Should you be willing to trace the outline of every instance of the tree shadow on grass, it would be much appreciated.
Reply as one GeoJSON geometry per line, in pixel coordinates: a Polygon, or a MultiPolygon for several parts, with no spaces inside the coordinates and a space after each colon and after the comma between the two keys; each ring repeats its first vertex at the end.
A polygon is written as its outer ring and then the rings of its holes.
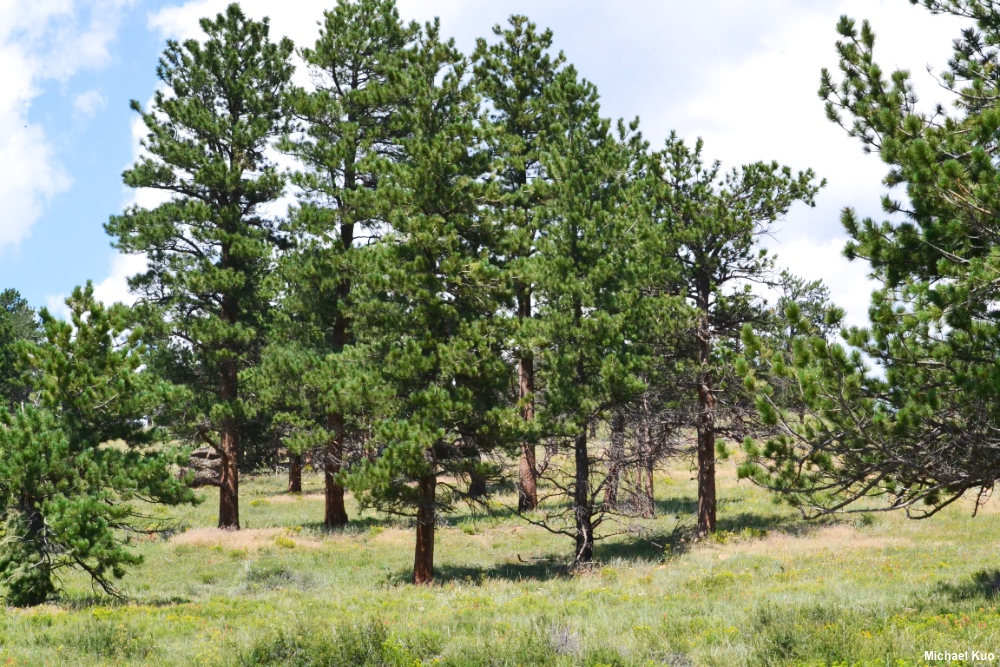
{"type": "Polygon", "coordinates": [[[697,521],[693,512],[688,514],[670,512],[677,517],[677,524],[670,530],[636,530],[635,534],[611,541],[598,543],[595,547],[595,555],[600,560],[621,560],[650,561],[681,555],[688,552],[696,544],[706,542],[724,544],[761,538],[773,533],[805,538],[818,529],[836,522],[831,520],[807,521],[794,515],[764,514],[748,512],[721,515],[718,520],[716,533],[699,541],[697,537],[697,521]]]}
{"type": "Polygon", "coordinates": [[[300,524],[303,530],[314,534],[337,535],[351,535],[362,534],[377,529],[403,529],[408,530],[413,528],[415,524],[413,519],[388,516],[383,517],[375,516],[364,516],[352,519],[345,525],[332,528],[327,528],[323,522],[307,522],[300,524]]]}
{"type": "Polygon", "coordinates": [[[776,532],[794,536],[805,536],[823,527],[835,522],[824,520],[808,521],[799,516],[775,514],[762,514],[750,512],[743,512],[735,514],[724,515],[718,518],[717,531],[738,534],[747,532],[761,536],[766,533],[776,532]]]}
{"type": "Polygon", "coordinates": [[[935,585],[935,592],[954,602],[959,602],[979,599],[989,601],[994,601],[1000,598],[1000,570],[993,569],[976,572],[968,579],[958,583],[942,582],[935,585]]]}
{"type": "Polygon", "coordinates": [[[325,498],[324,490],[320,488],[318,489],[312,489],[301,492],[291,492],[286,489],[260,490],[255,490],[253,497],[258,497],[264,499],[270,499],[280,497],[288,497],[292,499],[305,501],[310,500],[319,501],[325,498]]]}
{"type": "Polygon", "coordinates": [[[669,516],[674,515],[680,516],[689,515],[694,515],[697,510],[697,498],[693,497],[673,497],[668,499],[656,500],[654,503],[657,516],[661,516],[665,515],[669,516]]]}
{"type": "MultiPolygon", "coordinates": [[[[572,577],[572,569],[570,564],[558,558],[552,557],[531,560],[526,562],[509,562],[486,566],[451,564],[440,564],[435,566],[434,584],[463,583],[470,585],[481,585],[490,580],[499,580],[511,582],[532,581],[541,582],[572,577]]],[[[406,585],[412,581],[412,572],[408,569],[397,571],[387,576],[385,583],[390,586],[406,585]]]]}
{"type": "Polygon", "coordinates": [[[626,561],[657,561],[662,559],[669,544],[673,541],[671,534],[654,534],[639,538],[632,538],[627,540],[605,541],[595,543],[595,560],[602,562],[615,560],[626,561]]]}
{"type": "Polygon", "coordinates": [[[481,583],[488,580],[499,580],[517,582],[525,580],[544,581],[569,578],[572,574],[571,566],[564,560],[554,557],[550,557],[521,562],[508,562],[487,566],[477,566],[454,564],[443,564],[435,568],[436,579],[442,583],[453,582],[462,582],[481,583]]]}
{"type": "Polygon", "coordinates": [[[186,597],[174,596],[162,598],[152,598],[148,599],[132,597],[114,598],[116,597],[95,595],[93,596],[62,598],[56,598],[52,602],[69,611],[83,611],[95,608],[114,609],[133,607],[144,607],[163,608],[192,603],[191,599],[186,597]]]}

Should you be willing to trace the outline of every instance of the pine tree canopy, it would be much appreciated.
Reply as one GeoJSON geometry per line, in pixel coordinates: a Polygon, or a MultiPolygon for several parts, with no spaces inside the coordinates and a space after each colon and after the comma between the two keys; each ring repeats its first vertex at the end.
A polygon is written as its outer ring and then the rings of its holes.
{"type": "Polygon", "coordinates": [[[22,378],[17,366],[18,344],[22,341],[36,342],[39,337],[39,323],[35,312],[15,289],[7,289],[0,293],[0,406],[20,403],[27,399],[27,387],[22,378]]]}
{"type": "MultiPolygon", "coordinates": [[[[844,252],[849,258],[866,260],[880,286],[871,296],[870,327],[845,330],[847,347],[817,337],[796,342],[793,363],[774,362],[773,373],[799,384],[808,410],[800,420],[782,410],[760,378],[761,410],[783,433],[764,444],[747,443],[751,459],[741,473],[784,492],[791,502],[817,514],[845,509],[856,500],[875,498],[854,509],[904,509],[917,518],[931,515],[972,490],[983,500],[1000,475],[997,398],[1000,393],[1000,314],[998,310],[1000,175],[996,159],[1000,121],[996,70],[1000,37],[1000,7],[977,0],[921,1],[930,12],[973,18],[976,23],[955,41],[953,56],[940,76],[955,101],[951,107],[921,111],[907,70],[887,72],[877,65],[873,26],[843,17],[838,25],[841,80],[824,70],[820,94],[827,100],[827,115],[886,163],[889,192],[882,201],[887,220],[860,219],[850,208],[841,217],[851,240],[844,252]]],[[[770,353],[749,331],[746,337],[758,356],[770,353]]]]}
{"type": "Polygon", "coordinates": [[[124,175],[126,186],[159,190],[170,198],[152,210],[134,206],[105,225],[120,251],[146,255],[149,270],[129,280],[131,289],[141,297],[135,313],[159,351],[157,366],[177,382],[189,387],[192,401],[185,412],[187,432],[218,449],[224,459],[220,503],[220,526],[239,528],[237,464],[248,437],[246,422],[253,417],[253,401],[240,380],[256,368],[272,301],[266,285],[267,274],[273,270],[276,249],[285,243],[264,206],[281,196],[285,182],[267,151],[288,124],[284,101],[293,68],[289,61],[294,45],[287,39],[271,43],[268,23],[248,20],[235,3],[214,19],[201,19],[206,41],[169,42],[156,70],[166,89],[157,91],[149,111],[132,102],[149,132],[142,142],[144,154],[124,175]]]}
{"type": "Polygon", "coordinates": [[[5,515],[0,540],[0,573],[6,584],[8,600],[17,605],[37,604],[56,592],[58,572],[66,568],[82,568],[105,592],[118,593],[113,580],[124,576],[125,568],[142,562],[128,547],[128,533],[152,533],[162,527],[157,520],[136,508],[133,500],[174,505],[194,501],[193,493],[170,469],[177,461],[151,421],[176,399],[174,389],[141,368],[146,360],[136,332],[127,333],[129,310],[120,304],[107,309],[94,299],[91,284],[77,289],[68,300],[71,321],[58,320],[43,309],[44,342],[24,342],[19,346],[25,378],[31,390],[31,403],[11,411],[0,407],[0,507],[5,515]]]}
{"type": "Polygon", "coordinates": [[[466,80],[468,64],[451,43],[441,41],[437,23],[428,24],[416,45],[408,78],[410,101],[403,112],[411,133],[402,141],[403,157],[385,176],[392,201],[388,219],[391,229],[369,255],[366,287],[372,296],[360,312],[356,328],[370,357],[373,378],[391,391],[374,428],[373,445],[381,449],[379,456],[363,464],[349,481],[367,503],[395,513],[419,517],[415,579],[419,584],[430,580],[432,573],[433,529],[436,513],[447,511],[463,491],[443,479],[444,493],[438,493],[438,476],[464,476],[484,466],[482,455],[507,445],[513,420],[507,394],[511,370],[503,355],[507,334],[508,291],[495,253],[503,228],[480,208],[489,159],[479,134],[477,96],[466,80]]]}

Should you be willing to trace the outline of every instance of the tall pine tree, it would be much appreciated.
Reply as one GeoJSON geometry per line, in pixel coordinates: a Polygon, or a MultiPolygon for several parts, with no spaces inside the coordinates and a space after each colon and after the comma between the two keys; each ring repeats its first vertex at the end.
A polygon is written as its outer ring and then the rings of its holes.
{"type": "Polygon", "coordinates": [[[632,344],[643,307],[639,276],[642,271],[640,235],[649,214],[638,183],[646,145],[636,132],[637,122],[627,128],[621,123],[616,137],[608,120],[601,118],[597,89],[567,66],[546,93],[547,102],[557,108],[559,121],[546,126],[543,138],[543,162],[551,182],[529,271],[539,302],[537,317],[530,322],[530,335],[537,343],[539,390],[545,397],[538,414],[541,432],[550,441],[567,447],[572,458],[571,482],[565,488],[570,498],[570,516],[547,518],[549,527],[576,539],[575,561],[588,562],[593,556],[595,533],[602,520],[603,481],[594,473],[595,452],[588,438],[592,426],[644,389],[639,373],[644,357],[632,344]]]}
{"type": "MultiPolygon", "coordinates": [[[[875,59],[876,36],[870,24],[842,17],[838,25],[841,80],[825,69],[820,83],[828,115],[886,163],[888,192],[882,203],[889,220],[860,219],[852,209],[843,211],[842,222],[851,239],[844,251],[848,258],[866,260],[879,284],[869,307],[870,327],[847,329],[845,341],[832,342],[819,335],[796,342],[792,364],[768,350],[759,337],[747,336],[756,357],[775,360],[768,370],[792,386],[799,386],[805,414],[783,408],[770,387],[757,378],[762,414],[782,432],[765,443],[748,443],[749,460],[741,473],[782,492],[784,498],[812,515],[842,511],[861,499],[865,509],[901,509],[918,518],[931,515],[971,492],[984,502],[1000,477],[997,398],[1000,394],[1000,314],[997,310],[1000,267],[1000,194],[997,162],[1000,88],[996,76],[1000,39],[1000,7],[982,0],[922,0],[930,12],[969,18],[976,24],[962,33],[941,79],[954,94],[954,108],[920,109],[907,70],[883,71],[875,59]],[[882,373],[870,372],[873,362],[882,373]]],[[[808,327],[806,312],[799,312],[803,330],[808,327]]]]}
{"type": "Polygon", "coordinates": [[[392,198],[388,221],[392,227],[369,258],[373,263],[364,288],[373,292],[358,311],[357,332],[363,339],[373,377],[385,385],[389,394],[372,436],[377,455],[348,480],[364,502],[393,513],[417,518],[413,580],[422,585],[434,577],[434,540],[436,520],[466,494],[451,480],[486,472],[483,455],[506,446],[516,421],[507,394],[511,369],[503,354],[509,334],[504,312],[510,303],[497,253],[503,228],[481,207],[489,159],[479,134],[477,97],[467,82],[468,64],[451,43],[441,42],[436,21],[421,36],[408,77],[410,101],[402,112],[410,133],[403,142],[404,158],[385,175],[392,198]]]}
{"type": "Polygon", "coordinates": [[[774,224],[799,200],[812,206],[821,183],[816,185],[812,170],[796,173],[775,163],[754,163],[721,175],[719,163],[703,164],[701,140],[692,149],[672,134],[659,157],[665,182],[655,215],[660,224],[666,226],[677,250],[671,261],[682,266],[685,296],[697,310],[697,321],[693,334],[697,344],[697,356],[694,360],[693,380],[697,409],[694,426],[697,431],[698,507],[698,535],[704,535],[716,529],[716,497],[715,474],[718,435],[728,426],[720,418],[720,407],[732,407],[743,385],[733,370],[735,359],[732,355],[744,324],[763,321],[767,315],[762,301],[750,290],[750,284],[774,282],[773,262],[760,242],[774,224]]]}
{"type": "MultiPolygon", "coordinates": [[[[509,29],[496,25],[492,33],[501,39],[492,45],[480,38],[473,56],[475,85],[489,107],[489,118],[495,129],[488,137],[493,155],[492,181],[499,190],[492,204],[507,230],[503,251],[516,294],[516,314],[520,326],[517,344],[518,370],[518,395],[523,420],[531,423],[535,414],[535,380],[534,353],[527,337],[528,321],[532,316],[532,284],[526,267],[534,252],[540,221],[539,209],[542,205],[545,176],[542,160],[542,133],[557,119],[553,115],[559,108],[550,104],[546,96],[565,60],[561,53],[553,57],[551,51],[553,34],[549,29],[542,32],[524,16],[515,15],[509,18],[509,29]]],[[[530,434],[522,444],[518,475],[519,492],[518,511],[533,510],[538,504],[536,446],[530,434]]]]}
{"type": "Polygon", "coordinates": [[[149,270],[129,280],[131,289],[141,298],[135,312],[149,334],[159,340],[161,368],[191,390],[192,401],[184,412],[190,435],[214,447],[222,457],[219,527],[239,529],[238,473],[241,444],[250,410],[240,387],[258,363],[265,323],[272,297],[263,288],[266,275],[272,270],[279,240],[276,223],[264,208],[283,194],[284,180],[266,154],[287,121],[282,102],[292,73],[290,40],[269,41],[269,24],[248,19],[235,3],[214,19],[201,19],[206,41],[169,42],[156,71],[166,88],[157,92],[150,110],[132,102],[149,132],[142,143],[147,155],[123,174],[126,185],[135,188],[152,188],[170,195],[170,200],[151,210],[134,206],[105,225],[120,251],[145,254],[149,270]]]}
{"type": "Polygon", "coordinates": [[[301,132],[282,141],[282,149],[297,158],[304,168],[291,179],[300,190],[299,204],[287,226],[296,243],[281,263],[284,297],[276,349],[271,349],[272,370],[266,381],[284,398],[297,394],[303,399],[292,406],[285,418],[295,422],[297,437],[288,440],[294,453],[313,443],[324,443],[322,461],[325,477],[325,526],[329,528],[347,524],[344,491],[339,475],[345,458],[345,440],[364,426],[357,418],[365,399],[352,367],[342,353],[352,344],[350,301],[353,284],[358,281],[357,243],[383,231],[385,210],[377,176],[384,162],[400,159],[401,141],[409,129],[402,121],[405,70],[418,26],[401,23],[394,0],[361,0],[357,2],[342,1],[326,13],[317,43],[301,52],[315,86],[313,91],[295,90],[290,110],[301,123],[301,132]]]}

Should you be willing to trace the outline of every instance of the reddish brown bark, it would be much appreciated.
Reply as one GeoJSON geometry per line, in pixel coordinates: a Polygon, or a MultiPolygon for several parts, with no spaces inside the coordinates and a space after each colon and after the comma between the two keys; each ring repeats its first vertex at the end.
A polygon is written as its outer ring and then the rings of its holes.
{"type": "MultiPolygon", "coordinates": [[[[518,473],[519,489],[518,511],[523,512],[535,509],[538,505],[536,446],[532,443],[523,441],[518,473]]],[[[525,352],[519,361],[519,398],[522,403],[522,417],[526,422],[534,419],[534,402],[533,398],[535,379],[533,360],[530,352],[525,352]]],[[[523,320],[531,317],[531,295],[524,289],[518,296],[518,318],[523,320]]]]}
{"type": "MultiPolygon", "coordinates": [[[[240,530],[239,503],[239,473],[238,468],[239,444],[239,431],[233,420],[229,417],[221,427],[219,449],[221,459],[218,528],[233,530],[240,530]]],[[[238,374],[235,362],[228,362],[223,367],[221,377],[221,397],[223,401],[232,404],[238,398],[238,374]]]]}
{"type": "Polygon", "coordinates": [[[344,500],[345,492],[343,485],[339,484],[336,478],[341,469],[344,451],[343,444],[343,417],[339,414],[330,415],[328,426],[333,435],[327,446],[324,464],[325,492],[325,511],[324,526],[329,529],[344,526],[349,522],[344,500]]]}
{"type": "Polygon", "coordinates": [[[430,475],[419,480],[419,490],[421,501],[418,508],[413,578],[415,584],[427,584],[432,582],[434,575],[434,557],[436,482],[436,476],[430,475]]]}
{"type": "Polygon", "coordinates": [[[234,429],[225,429],[222,434],[222,460],[218,527],[223,529],[240,530],[238,474],[236,447],[237,434],[234,429]]]}

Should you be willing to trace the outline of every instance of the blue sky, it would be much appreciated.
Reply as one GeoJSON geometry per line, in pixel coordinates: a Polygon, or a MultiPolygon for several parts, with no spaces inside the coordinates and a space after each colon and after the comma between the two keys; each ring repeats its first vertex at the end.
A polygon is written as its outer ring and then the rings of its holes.
{"type": "MultiPolygon", "coordinates": [[[[849,264],[838,255],[845,239],[838,223],[840,208],[849,205],[876,217],[884,167],[826,119],[816,93],[820,66],[836,67],[834,23],[841,14],[871,19],[880,38],[881,62],[913,70],[921,94],[930,102],[942,96],[924,66],[942,67],[962,23],[929,15],[906,0],[672,0],[535,0],[398,0],[403,16],[423,21],[440,15],[444,29],[465,51],[511,13],[523,13],[556,32],[556,44],[601,91],[606,116],[642,117],[643,132],[657,145],[675,128],[685,138],[705,137],[707,155],[731,166],[760,159],[776,159],[798,169],[811,167],[830,182],[814,210],[794,209],[769,242],[779,256],[779,262],[806,277],[827,279],[836,301],[847,308],[852,322],[863,322],[869,289],[863,264],[849,264]]],[[[223,9],[225,0],[0,0],[0,200],[5,202],[0,221],[0,288],[15,287],[35,306],[54,305],[76,285],[92,279],[105,300],[127,299],[124,281],[141,263],[115,254],[101,224],[130,203],[147,201],[121,186],[120,174],[135,157],[139,133],[128,100],[148,101],[156,87],[155,67],[166,38],[198,37],[197,18],[223,9]]],[[[300,46],[314,39],[316,22],[332,0],[245,0],[240,4],[253,16],[271,15],[274,34],[289,34],[300,46]]]]}

